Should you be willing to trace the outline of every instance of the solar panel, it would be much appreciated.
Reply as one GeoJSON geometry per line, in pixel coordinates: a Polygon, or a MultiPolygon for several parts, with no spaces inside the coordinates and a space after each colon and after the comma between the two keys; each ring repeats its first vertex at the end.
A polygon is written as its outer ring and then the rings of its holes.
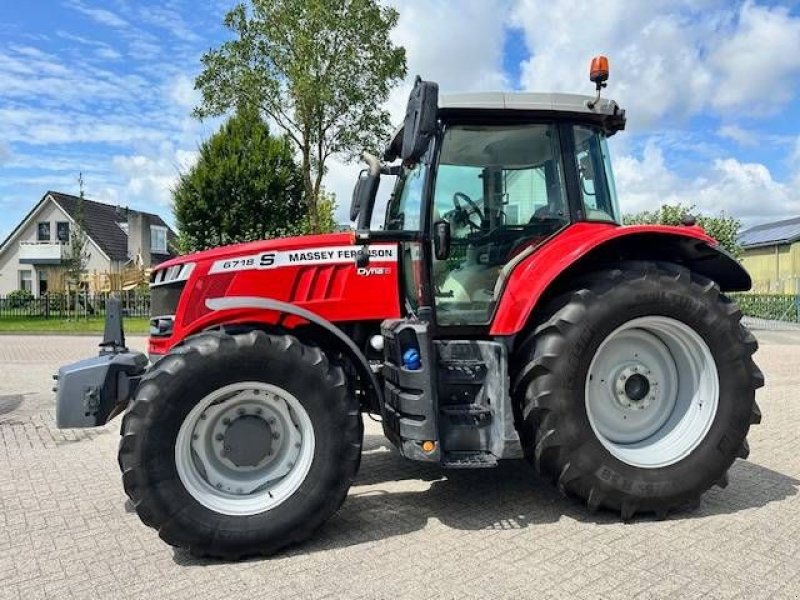
{"type": "Polygon", "coordinates": [[[747,230],[741,233],[739,237],[739,243],[743,246],[749,246],[773,243],[788,243],[800,238],[800,219],[792,219],[769,224],[761,225],[747,230]]]}

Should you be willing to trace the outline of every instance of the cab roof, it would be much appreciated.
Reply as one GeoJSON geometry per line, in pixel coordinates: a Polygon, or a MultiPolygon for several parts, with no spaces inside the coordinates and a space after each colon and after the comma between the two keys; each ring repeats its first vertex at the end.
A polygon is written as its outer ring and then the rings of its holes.
{"type": "MultiPolygon", "coordinates": [[[[443,120],[484,118],[494,120],[526,118],[537,119],[565,119],[599,126],[609,136],[625,128],[626,119],[624,110],[612,99],[600,98],[595,104],[593,96],[559,93],[533,93],[482,92],[439,95],[438,104],[438,115],[443,120]]],[[[394,133],[384,155],[387,160],[397,158],[402,143],[403,127],[402,124],[394,133]]]]}
{"type": "Polygon", "coordinates": [[[573,94],[555,93],[527,93],[483,92],[442,95],[439,99],[439,114],[443,117],[467,113],[479,113],[501,111],[518,111],[552,116],[570,117],[597,122],[615,131],[623,129],[625,122],[625,111],[620,108],[614,100],[602,98],[593,105],[594,97],[573,94]]]}

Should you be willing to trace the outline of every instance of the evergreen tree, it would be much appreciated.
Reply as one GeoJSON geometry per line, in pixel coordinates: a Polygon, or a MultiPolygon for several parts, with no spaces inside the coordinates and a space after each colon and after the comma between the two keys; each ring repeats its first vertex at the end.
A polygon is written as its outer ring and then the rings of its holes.
{"type": "Polygon", "coordinates": [[[208,140],[201,145],[199,160],[188,172],[182,175],[173,193],[174,212],[179,231],[179,247],[183,253],[233,243],[301,233],[304,216],[302,174],[294,159],[291,144],[285,136],[277,137],[270,134],[268,125],[256,109],[240,106],[236,113],[208,140]]]}

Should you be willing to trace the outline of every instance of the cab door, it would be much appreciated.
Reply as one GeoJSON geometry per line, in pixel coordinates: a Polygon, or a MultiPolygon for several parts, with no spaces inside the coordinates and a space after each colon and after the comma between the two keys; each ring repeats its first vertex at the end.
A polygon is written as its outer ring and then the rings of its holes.
{"type": "Polygon", "coordinates": [[[437,326],[487,327],[502,290],[503,271],[520,253],[529,252],[570,222],[560,158],[558,127],[551,123],[518,124],[454,124],[446,128],[443,136],[432,197],[432,226],[443,220],[450,226],[450,254],[443,260],[432,260],[431,277],[437,326]]]}

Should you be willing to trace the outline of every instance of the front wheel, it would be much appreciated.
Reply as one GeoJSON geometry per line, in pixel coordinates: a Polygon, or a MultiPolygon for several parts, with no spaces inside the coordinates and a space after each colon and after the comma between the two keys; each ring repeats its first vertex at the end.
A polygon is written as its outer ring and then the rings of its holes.
{"type": "Polygon", "coordinates": [[[582,282],[577,289],[553,301],[548,313],[519,351],[514,390],[518,411],[518,426],[526,453],[541,473],[557,481],[563,492],[583,498],[592,511],[602,506],[620,511],[626,520],[638,512],[655,512],[658,516],[695,501],[713,484],[726,485],[728,469],[737,456],[746,458],[748,450],[746,438],[750,425],[761,420],[754,393],[764,380],[751,358],[758,345],[752,335],[740,325],[741,313],[712,282],[679,266],[667,263],[627,263],[619,269],[600,272],[582,282]]]}
{"type": "Polygon", "coordinates": [[[230,558],[272,553],[287,545],[304,539],[334,513],[342,503],[358,468],[363,430],[357,399],[350,392],[342,369],[330,363],[321,349],[303,344],[295,338],[255,331],[240,335],[211,332],[192,337],[159,361],[142,381],[123,423],[119,457],[125,489],[144,523],[156,528],[165,541],[197,555],[230,558]]]}

